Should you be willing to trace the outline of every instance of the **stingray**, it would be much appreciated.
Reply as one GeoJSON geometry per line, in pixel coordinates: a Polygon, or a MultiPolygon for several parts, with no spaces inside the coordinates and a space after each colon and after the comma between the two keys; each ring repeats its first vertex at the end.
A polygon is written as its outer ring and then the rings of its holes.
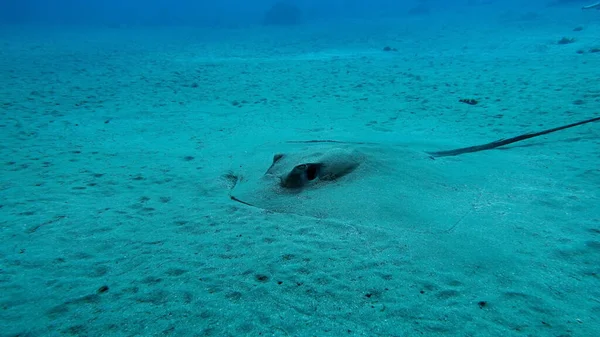
{"type": "Polygon", "coordinates": [[[323,140],[286,141],[258,154],[256,160],[246,159],[243,173],[227,175],[233,181],[229,196],[235,202],[271,212],[293,214],[312,218],[374,226],[389,226],[424,232],[446,232],[452,229],[477,206],[488,179],[493,179],[493,173],[483,171],[476,163],[493,161],[493,157],[475,158],[474,162],[455,160],[449,157],[461,156],[494,149],[580,125],[600,121],[600,116],[591,119],[534,133],[529,133],[480,145],[440,151],[427,151],[415,150],[413,145],[406,145],[323,140]],[[272,160],[268,161],[267,152],[272,160]]]}

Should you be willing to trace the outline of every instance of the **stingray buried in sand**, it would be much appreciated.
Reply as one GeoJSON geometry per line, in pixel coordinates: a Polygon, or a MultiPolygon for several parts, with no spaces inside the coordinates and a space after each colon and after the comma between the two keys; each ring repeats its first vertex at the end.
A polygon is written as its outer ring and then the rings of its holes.
{"type": "MultiPolygon", "coordinates": [[[[249,161],[245,166],[245,173],[228,175],[235,181],[229,195],[233,201],[273,212],[293,214],[315,218],[377,226],[390,226],[421,232],[445,232],[450,230],[484,200],[481,199],[486,186],[498,178],[503,172],[495,169],[503,165],[495,165],[494,161],[503,160],[492,156],[480,158],[474,153],[493,149],[580,125],[600,121],[600,116],[591,119],[535,133],[529,133],[480,145],[444,151],[425,152],[414,145],[369,143],[326,140],[288,141],[265,150],[275,154],[270,164],[258,161],[249,161]],[[461,156],[461,161],[449,157],[461,156]]],[[[261,156],[268,152],[263,149],[261,156]]]]}

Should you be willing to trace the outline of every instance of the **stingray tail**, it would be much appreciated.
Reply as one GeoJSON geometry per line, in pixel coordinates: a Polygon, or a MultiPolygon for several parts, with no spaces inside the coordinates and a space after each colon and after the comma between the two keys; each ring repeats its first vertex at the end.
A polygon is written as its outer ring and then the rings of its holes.
{"type": "Polygon", "coordinates": [[[434,158],[441,157],[454,156],[462,154],[483,151],[493,149],[524,140],[544,135],[566,129],[585,124],[600,121],[600,117],[596,117],[590,119],[542,131],[533,133],[527,133],[511,138],[498,140],[485,144],[450,150],[433,152],[426,152],[434,158]]]}

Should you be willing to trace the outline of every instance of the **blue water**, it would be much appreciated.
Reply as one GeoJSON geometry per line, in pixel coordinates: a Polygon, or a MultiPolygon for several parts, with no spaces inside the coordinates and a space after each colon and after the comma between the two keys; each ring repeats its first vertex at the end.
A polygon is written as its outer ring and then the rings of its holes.
{"type": "Polygon", "coordinates": [[[600,123],[593,122],[483,152],[432,158],[430,153],[481,144],[590,119],[600,115],[600,14],[593,1],[561,0],[517,1],[479,0],[367,1],[363,0],[249,1],[48,1],[0,0],[0,329],[2,336],[600,336],[600,123]]]}
{"type": "MultiPolygon", "coordinates": [[[[36,1],[4,0],[0,5],[0,18],[2,22],[15,23],[29,23],[95,25],[135,24],[169,26],[189,25],[196,26],[247,25],[261,23],[265,12],[277,1],[261,0],[248,1],[228,0],[214,2],[186,0],[180,0],[175,3],[167,0],[135,1],[120,1],[116,0],[94,1],[59,0],[50,2],[42,0],[36,1]]],[[[510,0],[506,1],[490,0],[456,0],[452,1],[432,0],[397,1],[387,0],[368,1],[354,0],[334,0],[318,1],[314,0],[294,1],[282,1],[295,6],[301,11],[304,22],[350,18],[362,18],[403,17],[412,12],[450,12],[473,9],[485,12],[487,7],[493,6],[497,10],[539,10],[549,7],[576,8],[593,2],[578,0],[544,0],[530,1],[510,0]]]]}

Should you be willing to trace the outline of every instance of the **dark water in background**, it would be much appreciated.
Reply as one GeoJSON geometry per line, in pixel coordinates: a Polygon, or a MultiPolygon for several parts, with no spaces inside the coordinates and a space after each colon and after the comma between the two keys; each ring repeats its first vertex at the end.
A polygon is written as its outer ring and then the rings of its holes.
{"type": "MultiPolygon", "coordinates": [[[[278,0],[227,0],[209,1],[187,0],[95,0],[88,1],[73,0],[1,0],[0,5],[0,22],[7,23],[63,24],[108,25],[161,25],[172,26],[176,25],[197,26],[238,26],[257,24],[263,22],[265,13],[278,0]]],[[[298,8],[302,14],[302,22],[357,18],[397,17],[428,14],[442,11],[452,15],[464,9],[485,8],[492,6],[499,10],[526,9],[534,11],[550,6],[564,6],[571,7],[593,2],[588,0],[404,0],[285,0],[284,2],[298,8]]]]}

